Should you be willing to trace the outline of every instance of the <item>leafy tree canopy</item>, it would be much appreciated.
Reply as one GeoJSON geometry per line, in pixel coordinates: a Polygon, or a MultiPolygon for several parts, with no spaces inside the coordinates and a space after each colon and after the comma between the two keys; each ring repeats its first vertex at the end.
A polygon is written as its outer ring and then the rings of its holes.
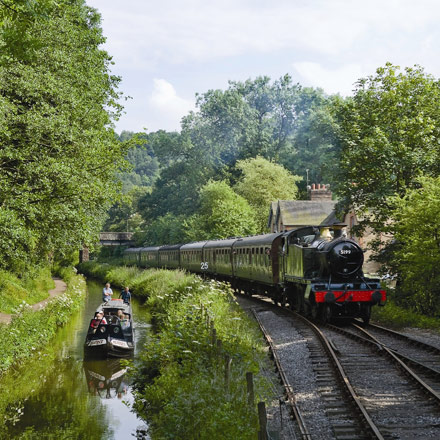
{"type": "Polygon", "coordinates": [[[200,208],[197,214],[189,219],[187,229],[187,235],[190,240],[216,239],[255,234],[257,230],[257,226],[255,220],[255,214],[246,200],[234,192],[230,186],[224,181],[220,182],[209,181],[200,191],[200,208]]]}
{"type": "MultiPolygon", "coordinates": [[[[160,163],[160,177],[156,180],[151,194],[141,201],[142,216],[149,222],[168,213],[179,216],[193,214],[198,207],[199,191],[210,179],[228,180],[233,186],[240,176],[241,170],[235,167],[236,162],[258,156],[279,163],[305,177],[308,168],[310,178],[319,181],[325,178],[324,164],[334,160],[333,120],[329,108],[328,99],[321,91],[302,87],[294,83],[288,74],[278,80],[272,81],[266,76],[243,82],[230,82],[227,90],[211,90],[197,97],[198,112],[192,112],[182,120],[182,133],[168,133],[160,131],[149,136],[148,141],[160,163]]],[[[300,183],[304,192],[306,179],[300,183]]],[[[261,220],[259,230],[263,228],[261,220]]]]}
{"type": "Polygon", "coordinates": [[[398,245],[393,253],[393,264],[399,274],[401,284],[400,301],[420,312],[430,315],[437,315],[440,310],[440,228],[440,177],[433,178],[424,177],[417,180],[421,188],[407,190],[406,195],[396,197],[391,200],[395,220],[391,227],[398,245]]]}
{"type": "Polygon", "coordinates": [[[241,176],[235,187],[236,192],[245,198],[254,209],[259,233],[267,232],[267,221],[270,203],[277,200],[291,200],[296,199],[298,191],[296,183],[301,180],[301,177],[294,176],[282,166],[259,156],[253,159],[248,159],[237,161],[236,168],[241,171],[241,176]]]}
{"type": "Polygon", "coordinates": [[[114,174],[121,167],[128,144],[116,141],[111,122],[117,118],[121,109],[117,102],[119,95],[116,89],[120,79],[110,74],[111,57],[99,47],[104,42],[98,13],[85,5],[83,0],[61,1],[56,2],[5,1],[1,3],[16,9],[7,14],[2,9],[0,35],[0,202],[2,213],[0,224],[2,230],[15,225],[12,241],[1,246],[0,266],[19,269],[24,261],[40,261],[56,249],[60,253],[94,242],[111,199],[115,194],[114,174]]]}
{"type": "Polygon", "coordinates": [[[421,186],[418,179],[419,175],[438,176],[440,171],[440,83],[418,66],[402,70],[388,63],[386,66],[378,69],[375,76],[371,76],[358,81],[353,99],[341,101],[335,106],[341,146],[341,153],[339,171],[336,181],[336,188],[345,207],[352,206],[358,211],[365,214],[364,226],[368,224],[378,231],[382,230],[390,217],[391,207],[388,198],[396,194],[402,196],[409,190],[421,186]]]}

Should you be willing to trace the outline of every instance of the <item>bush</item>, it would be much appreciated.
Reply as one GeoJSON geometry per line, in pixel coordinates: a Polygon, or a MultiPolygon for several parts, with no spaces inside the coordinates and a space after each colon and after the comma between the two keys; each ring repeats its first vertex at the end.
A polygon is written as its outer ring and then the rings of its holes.
{"type": "Polygon", "coordinates": [[[384,325],[391,326],[396,328],[409,327],[413,327],[431,329],[440,330],[440,323],[438,319],[430,317],[411,311],[396,304],[394,300],[388,299],[385,307],[374,307],[372,311],[372,320],[373,320],[384,325]]]}

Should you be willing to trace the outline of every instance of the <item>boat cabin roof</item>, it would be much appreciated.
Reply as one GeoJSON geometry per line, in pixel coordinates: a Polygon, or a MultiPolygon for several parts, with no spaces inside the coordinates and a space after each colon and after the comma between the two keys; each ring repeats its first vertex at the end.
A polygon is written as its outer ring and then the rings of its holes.
{"type": "Polygon", "coordinates": [[[131,316],[131,308],[129,304],[125,303],[120,299],[113,299],[105,303],[101,304],[101,305],[98,310],[109,311],[113,311],[122,310],[124,314],[130,314],[131,316]]]}

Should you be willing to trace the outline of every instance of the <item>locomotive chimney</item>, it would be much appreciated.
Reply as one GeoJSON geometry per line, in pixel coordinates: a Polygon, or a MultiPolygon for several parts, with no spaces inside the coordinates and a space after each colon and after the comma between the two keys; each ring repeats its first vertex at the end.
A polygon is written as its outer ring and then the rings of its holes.
{"type": "Polygon", "coordinates": [[[312,183],[311,188],[308,192],[309,192],[309,197],[311,201],[331,201],[332,199],[332,193],[330,189],[330,185],[320,184],[313,184],[312,183]]]}

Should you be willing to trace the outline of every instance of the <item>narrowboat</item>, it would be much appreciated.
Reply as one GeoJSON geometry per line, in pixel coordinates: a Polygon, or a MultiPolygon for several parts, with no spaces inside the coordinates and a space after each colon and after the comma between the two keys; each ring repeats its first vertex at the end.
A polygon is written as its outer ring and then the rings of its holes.
{"type": "Polygon", "coordinates": [[[113,299],[105,303],[101,304],[98,308],[93,318],[90,322],[84,345],[84,351],[85,357],[126,357],[132,355],[134,351],[134,331],[131,305],[124,302],[120,299],[113,299]]]}

